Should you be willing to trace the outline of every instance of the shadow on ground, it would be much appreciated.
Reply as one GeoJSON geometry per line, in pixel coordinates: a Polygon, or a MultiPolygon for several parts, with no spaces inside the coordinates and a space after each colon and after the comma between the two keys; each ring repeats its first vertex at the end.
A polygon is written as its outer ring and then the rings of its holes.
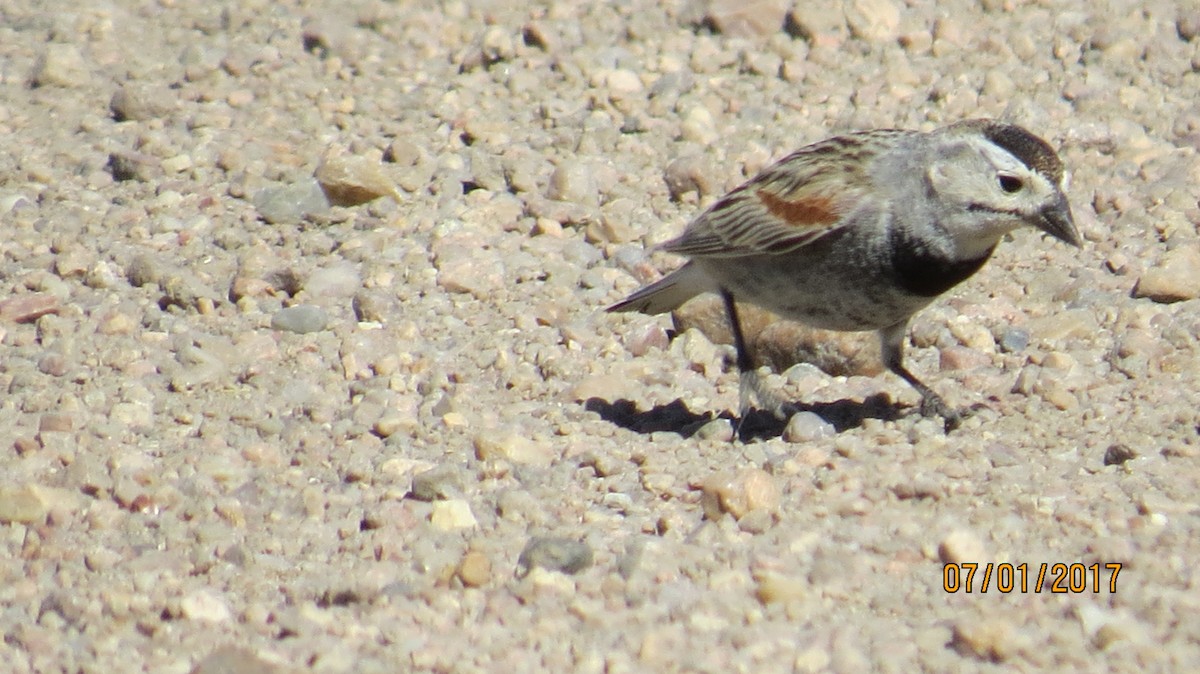
{"type": "MultiPolygon", "coordinates": [[[[643,411],[639,410],[633,401],[622,399],[610,402],[593,396],[584,403],[585,409],[599,414],[601,418],[615,425],[638,433],[673,432],[685,437],[691,437],[707,423],[716,418],[726,418],[737,424],[737,419],[733,413],[727,411],[717,414],[710,412],[697,413],[688,409],[681,399],[643,411]]],[[[865,419],[874,418],[889,421],[903,416],[905,407],[894,402],[885,394],[878,394],[861,401],[843,400],[830,402],[792,404],[793,412],[812,412],[834,426],[837,432],[861,426],[865,419]]],[[[786,425],[786,419],[780,419],[769,412],[755,409],[750,411],[740,426],[739,439],[745,441],[780,437],[786,425]]]]}

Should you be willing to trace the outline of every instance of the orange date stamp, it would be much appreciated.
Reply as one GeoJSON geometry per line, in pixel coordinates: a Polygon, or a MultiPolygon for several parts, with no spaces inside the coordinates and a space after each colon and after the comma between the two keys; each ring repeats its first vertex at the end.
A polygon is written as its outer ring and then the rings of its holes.
{"type": "Polygon", "coordinates": [[[943,565],[943,590],[947,593],[985,593],[992,591],[1005,594],[1014,592],[1027,593],[1081,594],[1089,592],[1095,594],[1106,591],[1111,594],[1117,593],[1117,579],[1123,563],[1042,563],[1033,565],[1027,564],[958,562],[943,565]]]}

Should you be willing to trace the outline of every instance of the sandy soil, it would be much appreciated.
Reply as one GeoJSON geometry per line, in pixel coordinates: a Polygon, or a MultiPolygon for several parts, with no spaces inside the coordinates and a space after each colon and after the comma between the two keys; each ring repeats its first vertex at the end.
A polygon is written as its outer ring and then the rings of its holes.
{"type": "Polygon", "coordinates": [[[64,12],[62,3],[6,0],[0,19],[0,669],[13,672],[976,671],[1184,671],[1200,660],[1200,437],[1200,157],[1200,12],[1194,3],[866,0],[750,3],[627,2],[99,2],[64,12]],[[917,396],[893,376],[833,376],[799,364],[769,381],[811,411],[786,426],[766,424],[745,444],[726,441],[738,388],[727,349],[694,329],[675,336],[670,317],[614,316],[600,310],[679,261],[643,250],[672,236],[717,196],[786,152],[839,131],[886,126],[928,128],[972,116],[1006,117],[1050,139],[1072,172],[1071,199],[1088,243],[1080,250],[1019,231],[981,273],[915,319],[909,365],[952,401],[984,408],[952,435],[913,412],[917,396]],[[1050,592],[1060,562],[1077,591],[1050,592]]]}

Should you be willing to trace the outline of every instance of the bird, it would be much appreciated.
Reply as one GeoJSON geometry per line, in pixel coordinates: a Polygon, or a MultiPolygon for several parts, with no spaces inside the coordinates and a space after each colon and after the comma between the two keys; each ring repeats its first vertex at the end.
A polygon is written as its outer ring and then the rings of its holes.
{"type": "Polygon", "coordinates": [[[680,268],[606,309],[611,312],[666,313],[699,294],[713,292],[721,296],[733,337],[740,380],[740,420],[751,410],[751,396],[777,406],[777,399],[761,387],[738,315],[738,302],[750,303],[809,326],[837,331],[874,331],[879,333],[882,363],[921,394],[921,414],[942,418],[947,432],[958,426],[966,414],[953,408],[904,365],[904,349],[910,317],[977,272],[989,259],[1005,234],[1026,225],[1074,247],[1083,245],[1066,194],[1066,172],[1059,156],[1047,142],[1019,125],[988,119],[968,119],[929,131],[878,129],[838,135],[797,149],[725,195],[687,225],[682,235],[661,245],[661,250],[688,258],[680,268]]]}

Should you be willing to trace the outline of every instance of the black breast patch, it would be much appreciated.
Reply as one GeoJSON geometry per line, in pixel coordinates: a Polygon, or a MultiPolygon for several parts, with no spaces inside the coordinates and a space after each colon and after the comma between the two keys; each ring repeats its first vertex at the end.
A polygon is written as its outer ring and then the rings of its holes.
{"type": "Polygon", "coordinates": [[[952,260],[931,251],[925,246],[893,230],[891,238],[892,261],[894,276],[898,285],[906,291],[922,297],[934,297],[944,293],[977,272],[990,257],[995,248],[988,249],[986,253],[980,257],[968,260],[952,260]]]}

